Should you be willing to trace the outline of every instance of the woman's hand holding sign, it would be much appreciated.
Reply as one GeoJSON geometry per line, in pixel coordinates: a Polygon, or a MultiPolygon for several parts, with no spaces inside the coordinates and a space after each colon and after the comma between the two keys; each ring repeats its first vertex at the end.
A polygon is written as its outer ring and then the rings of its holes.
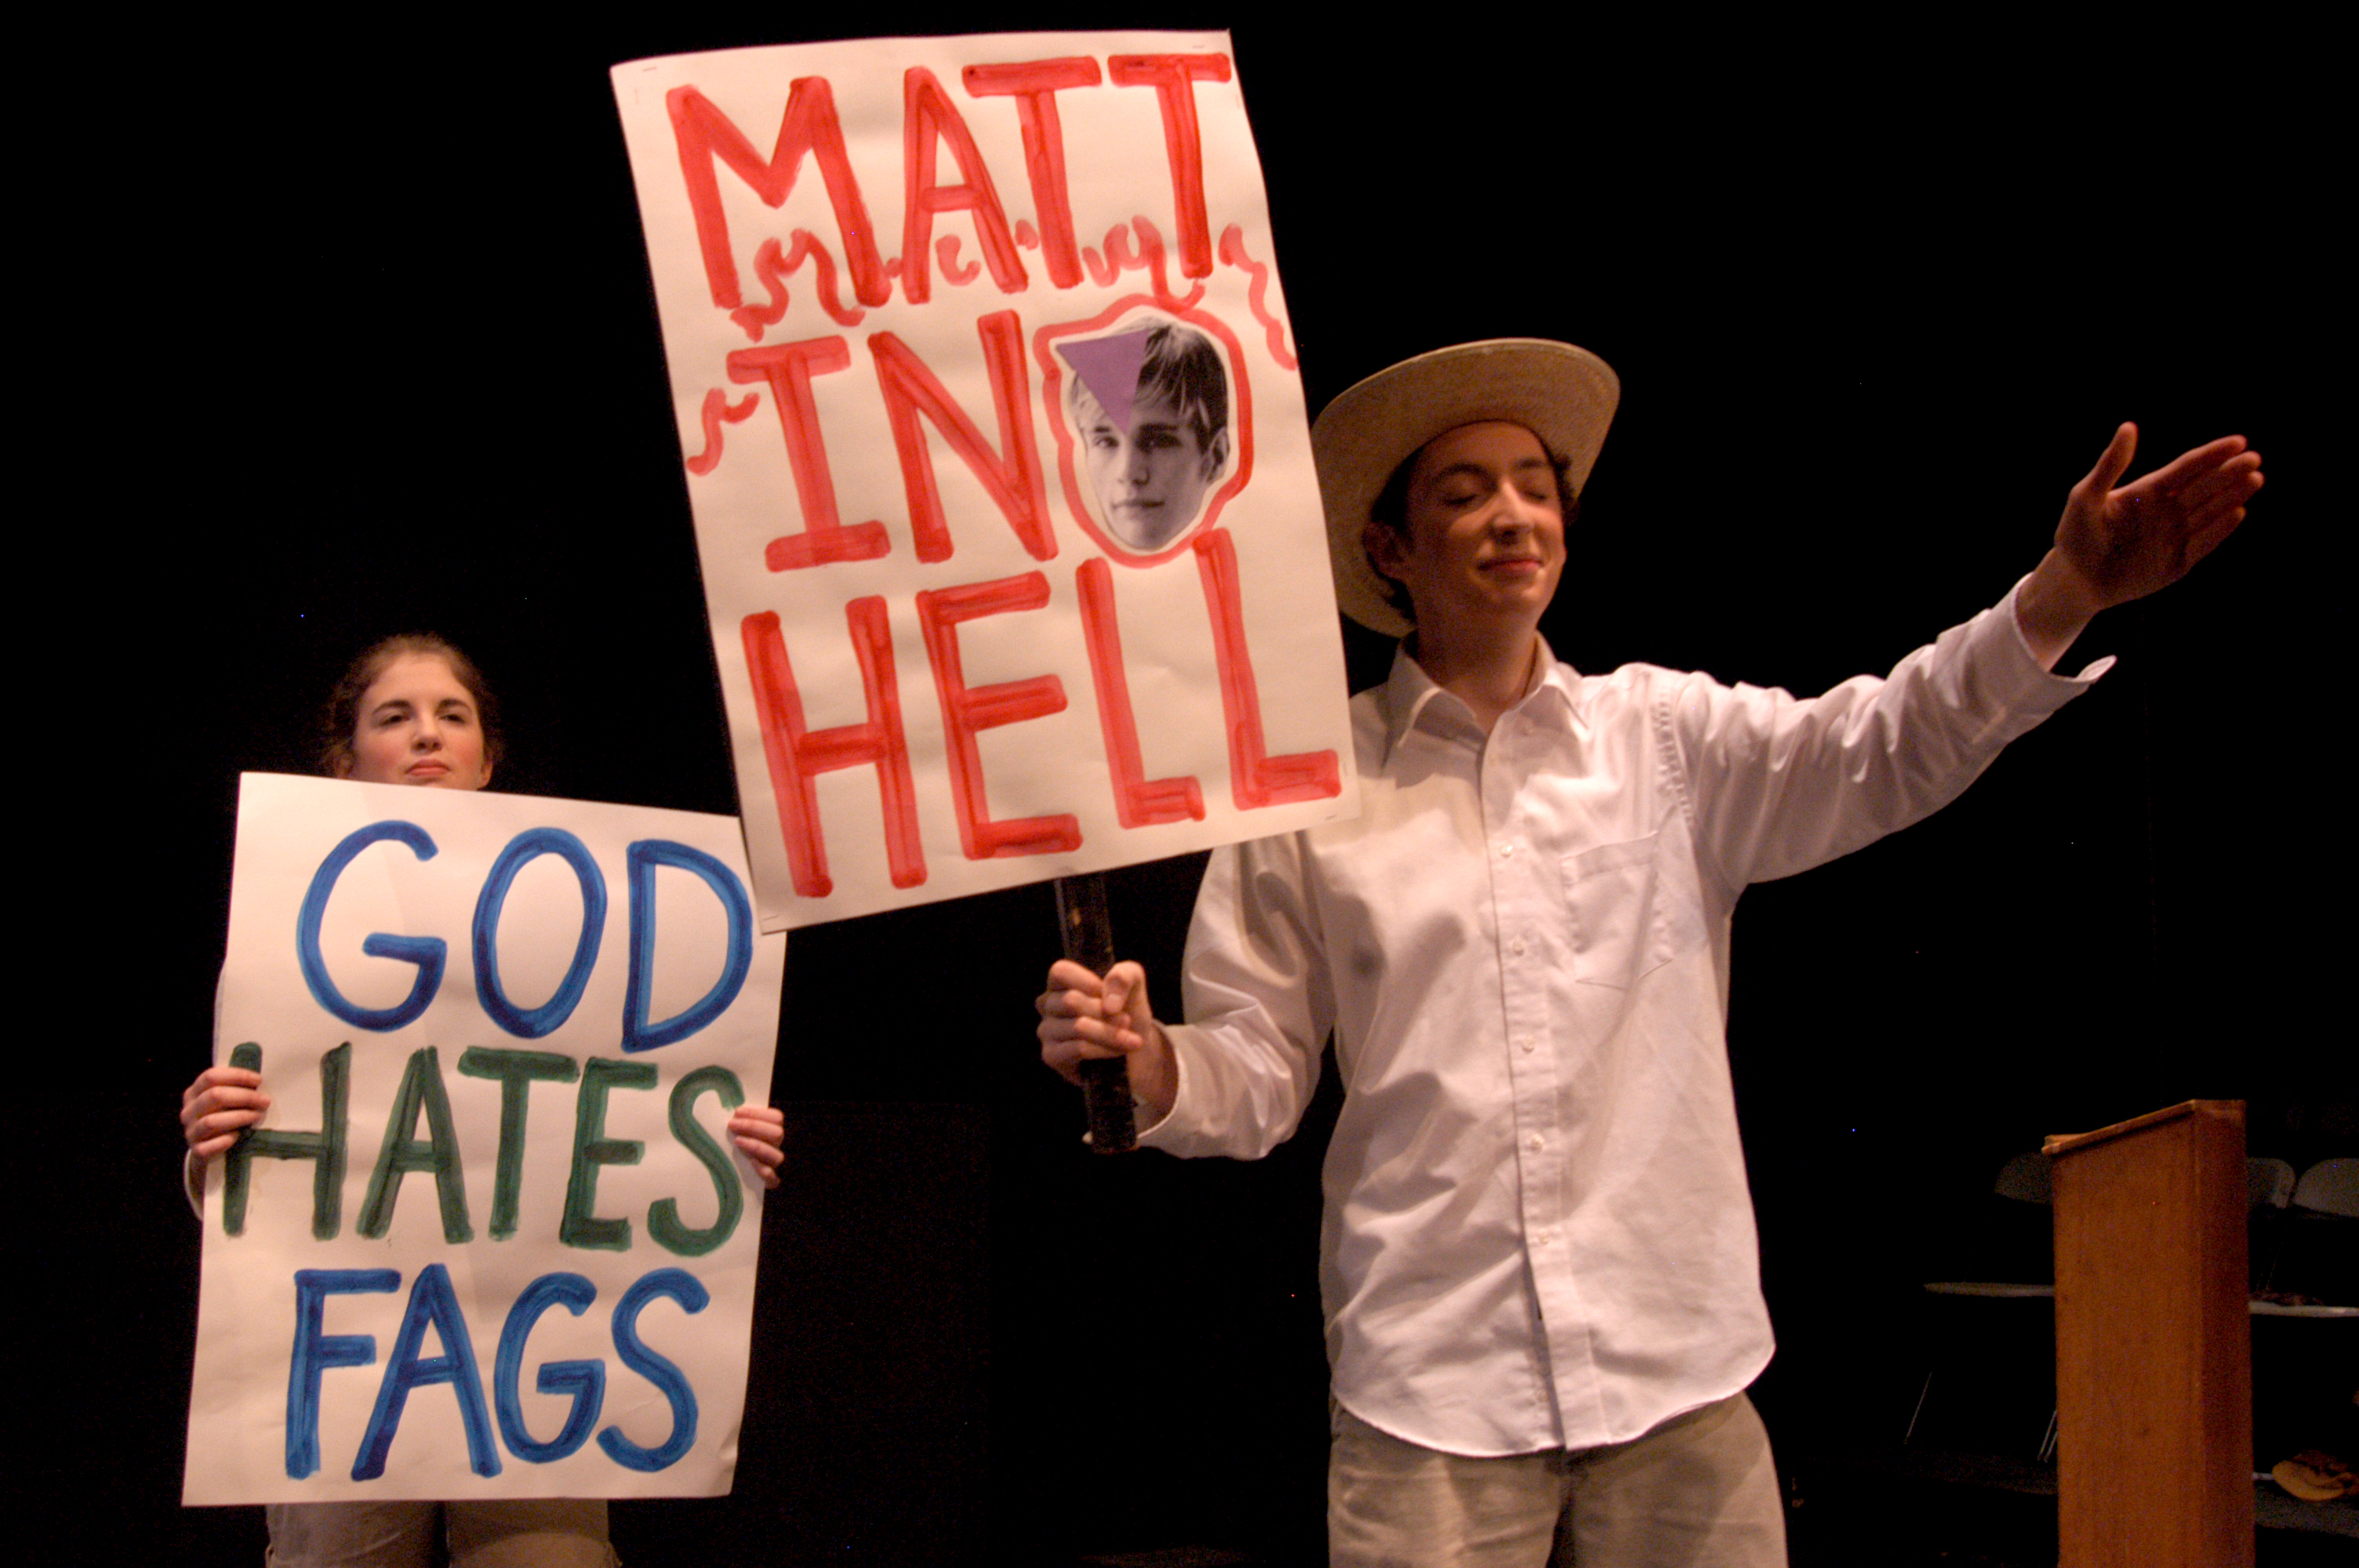
{"type": "Polygon", "coordinates": [[[1038,1028],[1043,1063],[1069,1080],[1079,1084],[1079,1064],[1085,1059],[1125,1058],[1132,1093],[1142,1108],[1141,1125],[1151,1125],[1170,1112],[1176,1094],[1177,1067],[1168,1036],[1152,1016],[1143,968],[1127,960],[1112,966],[1103,979],[1077,963],[1060,959],[1049,970],[1047,989],[1035,1003],[1042,1020],[1038,1028]]]}
{"type": "Polygon", "coordinates": [[[272,1101],[263,1090],[259,1073],[233,1066],[212,1066],[201,1073],[184,1092],[180,1118],[188,1148],[199,1162],[209,1161],[229,1149],[240,1131],[257,1123],[272,1101]]]}
{"type": "Polygon", "coordinates": [[[750,1161],[766,1187],[775,1190],[780,1185],[779,1170],[783,1163],[784,1112],[774,1107],[747,1105],[732,1113],[727,1129],[737,1149],[750,1161]]]}
{"type": "MultiPolygon", "coordinates": [[[[201,1164],[227,1151],[241,1130],[257,1124],[271,1104],[259,1073],[237,1067],[216,1066],[204,1069],[184,1092],[180,1119],[189,1150],[201,1164]]],[[[777,1189],[783,1162],[784,1115],[777,1108],[748,1105],[732,1113],[726,1128],[736,1148],[748,1159],[766,1188],[777,1189]]]]}

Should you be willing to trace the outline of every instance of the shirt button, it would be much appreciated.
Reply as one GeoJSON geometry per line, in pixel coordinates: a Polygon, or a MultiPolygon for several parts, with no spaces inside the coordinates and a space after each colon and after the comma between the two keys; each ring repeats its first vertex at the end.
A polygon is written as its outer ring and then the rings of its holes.
{"type": "Polygon", "coordinates": [[[1498,848],[1499,858],[1503,860],[1512,860],[1516,848],[1511,844],[1503,843],[1498,848]]]}
{"type": "Polygon", "coordinates": [[[1549,1245],[1553,1239],[1553,1232],[1548,1229],[1542,1228],[1532,1233],[1531,1239],[1533,1245],[1543,1247],[1549,1245]]]}
{"type": "Polygon", "coordinates": [[[1527,1146],[1531,1152],[1542,1152],[1545,1146],[1544,1140],[1541,1136],[1536,1133],[1529,1138],[1527,1146]]]}
{"type": "Polygon", "coordinates": [[[1533,1038],[1527,1035],[1520,1035],[1516,1037],[1516,1044],[1522,1052],[1529,1054],[1537,1048],[1533,1038]]]}
{"type": "Polygon", "coordinates": [[[1523,957],[1527,951],[1527,946],[1523,938],[1514,938],[1510,945],[1510,950],[1513,956],[1523,957]]]}

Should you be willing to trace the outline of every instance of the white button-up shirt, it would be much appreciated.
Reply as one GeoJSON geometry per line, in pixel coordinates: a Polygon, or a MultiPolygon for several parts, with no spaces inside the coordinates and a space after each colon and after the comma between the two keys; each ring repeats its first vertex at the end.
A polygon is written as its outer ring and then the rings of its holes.
{"type": "Polygon", "coordinates": [[[1951,800],[1999,752],[2086,686],[2043,672],[2026,648],[2007,601],[1909,655],[1886,678],[1859,677],[1814,700],[1637,665],[1590,678],[1544,655],[1533,688],[1488,734],[1406,655],[1353,707],[1363,812],[1357,819],[1230,848],[1212,857],[1189,938],[1177,1104],[1142,1141],[1177,1153],[1258,1157],[1292,1132],[1310,1098],[1331,1027],[1347,1093],[1325,1163],[1322,1290],[1336,1398],[1361,1420],[1408,1441],[1458,1454],[1491,1455],[1619,1442],[1749,1384],[1772,1353],[1723,1035],[1730,918],[1744,887],[1820,865],[1951,800]]]}

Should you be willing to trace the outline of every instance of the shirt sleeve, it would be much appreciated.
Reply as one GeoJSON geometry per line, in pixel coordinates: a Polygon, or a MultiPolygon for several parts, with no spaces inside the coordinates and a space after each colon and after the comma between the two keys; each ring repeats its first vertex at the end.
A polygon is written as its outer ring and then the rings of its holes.
{"type": "Polygon", "coordinates": [[[1682,776],[1701,855],[1724,878],[1730,890],[1793,874],[1850,852],[1930,814],[1960,795],[2004,748],[2088,687],[2113,662],[2101,659],[2077,677],[2057,676],[2039,667],[2022,635],[2014,606],[2019,585],[2001,603],[1907,655],[1886,677],[1858,676],[1811,700],[1748,686],[1723,687],[1701,676],[1680,676],[1656,705],[1658,737],[1682,776]]]}
{"type": "Polygon", "coordinates": [[[1307,884],[1303,836],[1294,834],[1224,848],[1212,854],[1193,916],[1183,978],[1183,1004],[1189,1023],[1167,1026],[1179,1065],[1178,1088],[1172,1113],[1141,1135],[1141,1143],[1180,1155],[1261,1158],[1293,1132],[1316,1087],[1321,1051],[1334,1017],[1323,944],[1307,884]]]}

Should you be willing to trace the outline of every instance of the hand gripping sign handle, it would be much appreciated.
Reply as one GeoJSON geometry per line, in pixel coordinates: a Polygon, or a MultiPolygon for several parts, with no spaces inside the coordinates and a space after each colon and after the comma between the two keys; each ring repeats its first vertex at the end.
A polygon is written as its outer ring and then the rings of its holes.
{"type": "MultiPolygon", "coordinates": [[[[1115,959],[1103,875],[1093,873],[1058,878],[1055,886],[1064,957],[1103,977],[1115,959]]],[[[1079,1065],[1093,1150],[1103,1155],[1128,1152],[1137,1146],[1125,1061],[1115,1057],[1082,1060],[1079,1065]]]]}

